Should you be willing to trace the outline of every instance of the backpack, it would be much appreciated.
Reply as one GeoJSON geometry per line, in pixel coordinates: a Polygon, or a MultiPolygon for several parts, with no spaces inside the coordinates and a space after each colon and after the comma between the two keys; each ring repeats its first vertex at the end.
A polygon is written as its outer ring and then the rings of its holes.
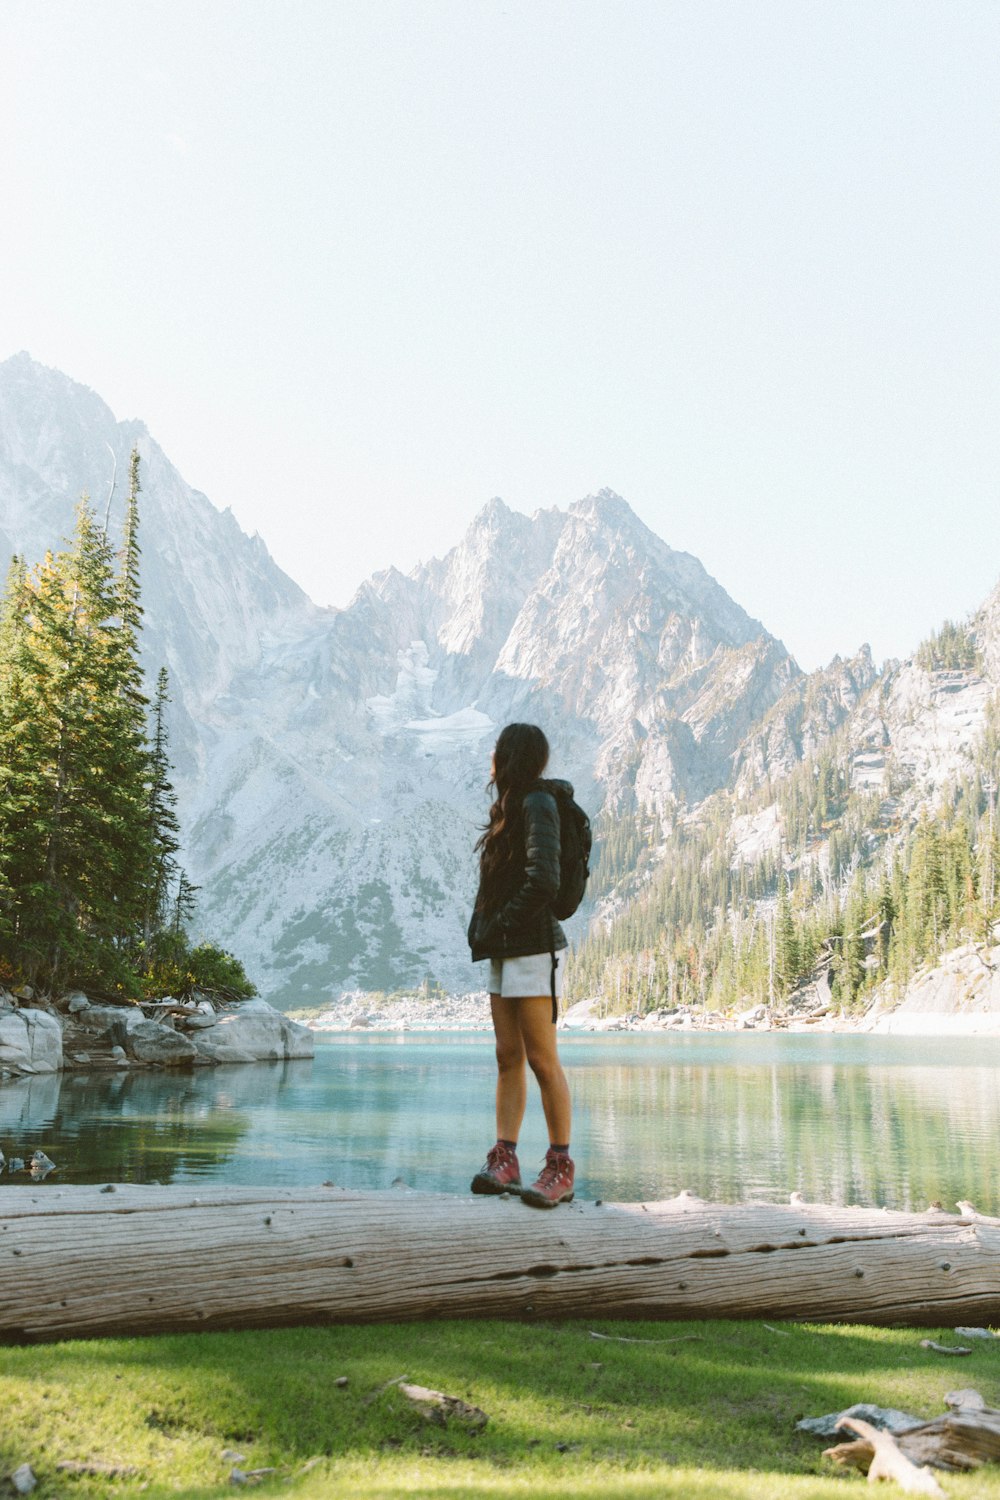
{"type": "Polygon", "coordinates": [[[589,862],[592,846],[592,832],[589,818],[572,796],[557,788],[552,788],[559,812],[560,822],[560,882],[558,894],[552,904],[552,910],[557,919],[565,919],[573,915],[581,904],[589,874],[589,862]]]}

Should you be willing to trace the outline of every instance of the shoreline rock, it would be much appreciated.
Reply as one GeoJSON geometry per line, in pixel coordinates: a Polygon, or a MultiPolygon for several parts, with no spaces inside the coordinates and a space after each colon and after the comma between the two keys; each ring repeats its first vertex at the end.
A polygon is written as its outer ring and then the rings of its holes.
{"type": "Polygon", "coordinates": [[[130,1005],[93,1004],[82,992],[76,991],[53,1002],[32,997],[27,1001],[0,991],[0,1078],[66,1071],[92,1071],[149,1067],[188,1067],[312,1058],[315,1043],[309,1030],[259,998],[216,1006],[204,998],[188,1002],[174,1000],[130,1005]]]}

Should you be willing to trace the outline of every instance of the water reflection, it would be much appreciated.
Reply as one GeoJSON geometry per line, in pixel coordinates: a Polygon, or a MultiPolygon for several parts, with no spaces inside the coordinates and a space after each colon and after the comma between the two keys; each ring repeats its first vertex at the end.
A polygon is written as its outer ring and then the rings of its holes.
{"type": "Polygon", "coordinates": [[[996,1212],[1000,1204],[995,1171],[995,1143],[1000,1125],[1000,1091],[995,1067],[849,1067],[764,1064],[756,1067],[721,1063],[713,1066],[619,1067],[603,1077],[589,1070],[574,1080],[574,1097],[588,1127],[588,1154],[602,1181],[628,1181],[636,1198],[658,1198],[688,1187],[705,1197],[729,1201],[758,1196],[774,1199],[795,1190],[814,1200],[921,1210],[937,1199],[951,1206],[960,1196],[970,1198],[985,1212],[996,1212]]]}
{"type": "MultiPolygon", "coordinates": [[[[602,1198],[658,1198],[688,1187],[705,1197],[734,1201],[754,1196],[778,1200],[797,1188],[809,1199],[915,1209],[968,1197],[985,1212],[1000,1213],[994,1146],[1000,1132],[1000,1041],[746,1035],[731,1036],[567,1038],[562,1048],[575,1098],[574,1150],[584,1193],[602,1198]]],[[[0,1088],[0,1147],[25,1157],[41,1147],[59,1164],[49,1183],[111,1180],[296,1184],[332,1180],[347,1186],[387,1187],[399,1176],[415,1187],[463,1191],[491,1139],[494,1072],[491,1038],[467,1035],[343,1036],[318,1045],[316,1060],[196,1071],[35,1078],[0,1088]]],[[[535,1097],[522,1138],[522,1166],[532,1168],[545,1150],[543,1123],[535,1097]]]]}
{"type": "MultiPolygon", "coordinates": [[[[45,1149],[56,1164],[57,1172],[49,1177],[50,1183],[127,1182],[169,1182],[195,1176],[224,1180],[256,1113],[279,1099],[293,1063],[214,1070],[43,1075],[0,1087],[0,1143],[8,1154],[28,1158],[33,1150],[45,1149]]],[[[33,1181],[26,1173],[7,1176],[9,1186],[33,1181]]]]}

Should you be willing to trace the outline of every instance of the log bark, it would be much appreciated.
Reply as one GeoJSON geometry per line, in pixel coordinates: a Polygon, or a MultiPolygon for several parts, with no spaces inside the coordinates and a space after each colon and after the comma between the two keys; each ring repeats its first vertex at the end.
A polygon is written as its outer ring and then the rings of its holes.
{"type": "Polygon", "coordinates": [[[948,1326],[957,1323],[1000,1323],[1000,1221],[969,1212],[912,1214],[805,1204],[716,1206],[685,1194],[662,1203],[602,1205],[578,1201],[543,1213],[513,1199],[318,1188],[293,1189],[120,1186],[114,1189],[48,1186],[0,1189],[0,1339],[27,1341],[155,1331],[482,1316],[519,1318],[655,1318],[744,1317],[948,1326]]]}

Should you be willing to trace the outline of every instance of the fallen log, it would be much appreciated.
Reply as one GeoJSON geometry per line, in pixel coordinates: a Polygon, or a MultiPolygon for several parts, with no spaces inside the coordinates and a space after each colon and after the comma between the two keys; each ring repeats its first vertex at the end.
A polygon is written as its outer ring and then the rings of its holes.
{"type": "Polygon", "coordinates": [[[597,1204],[579,1201],[542,1213],[509,1198],[305,1188],[64,1187],[0,1188],[0,1339],[23,1341],[160,1331],[483,1316],[520,1318],[653,1318],[745,1317],[943,1326],[1000,1323],[1000,1221],[975,1214],[905,1213],[793,1203],[716,1205],[686,1194],[658,1204],[597,1204]]]}

